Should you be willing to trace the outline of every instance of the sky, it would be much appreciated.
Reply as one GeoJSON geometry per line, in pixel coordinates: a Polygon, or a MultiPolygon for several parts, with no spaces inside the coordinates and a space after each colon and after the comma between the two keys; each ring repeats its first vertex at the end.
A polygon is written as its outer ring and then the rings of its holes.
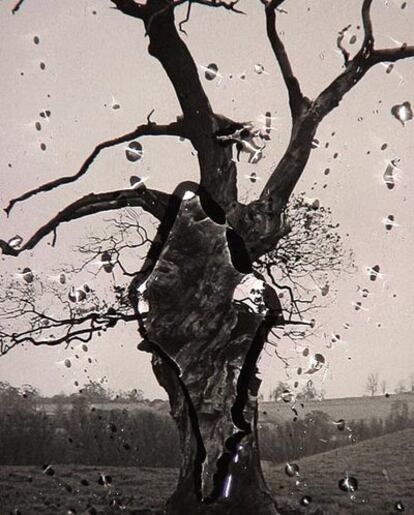
{"type": "MultiPolygon", "coordinates": [[[[377,372],[391,391],[414,372],[414,347],[411,342],[414,326],[414,283],[411,276],[414,237],[412,164],[414,155],[413,120],[404,125],[391,115],[391,107],[407,101],[414,105],[414,59],[398,62],[388,74],[386,66],[378,65],[348,94],[339,107],[325,119],[316,133],[321,145],[314,149],[297,190],[331,208],[346,248],[353,249],[355,272],[330,279],[332,294],[326,307],[316,311],[317,337],[294,348],[290,340],[282,341],[277,352],[292,359],[287,370],[269,346],[260,362],[265,397],[279,381],[294,381],[296,368],[304,363],[302,352],[307,345],[313,353],[323,353],[327,365],[311,378],[329,397],[363,395],[368,373],[377,372]],[[384,185],[383,174],[391,159],[399,159],[395,187],[391,190],[384,185]],[[369,280],[368,268],[379,264],[381,273],[375,282],[369,280]],[[384,228],[384,219],[392,213],[396,223],[390,232],[384,228]],[[361,299],[361,290],[368,288],[369,296],[361,299]],[[332,344],[332,334],[340,334],[340,339],[332,344]],[[362,302],[362,309],[355,311],[355,302],[362,302]]],[[[54,178],[75,173],[96,144],[132,130],[154,109],[153,119],[161,124],[173,121],[181,113],[174,92],[158,62],[149,56],[142,24],[111,9],[110,2],[87,0],[26,0],[18,14],[11,15],[12,1],[4,0],[0,6],[0,93],[3,99],[0,120],[0,206],[5,207],[11,198],[54,178]],[[47,119],[39,115],[47,109],[52,114],[47,119]],[[42,124],[41,132],[34,128],[37,120],[42,124]]],[[[265,151],[265,159],[252,166],[243,155],[239,167],[239,195],[242,202],[255,197],[287,146],[290,124],[286,92],[265,34],[263,9],[260,1],[240,0],[245,16],[196,5],[183,37],[192,52],[214,110],[235,119],[260,124],[266,110],[273,115],[272,139],[265,151]],[[220,76],[214,81],[205,80],[203,68],[212,62],[218,65],[220,76]],[[252,171],[258,176],[256,185],[247,180],[252,171]],[[258,74],[256,64],[263,66],[264,73],[258,74]]],[[[166,397],[152,375],[149,355],[135,349],[139,338],[131,323],[95,339],[89,347],[92,365],[84,355],[68,370],[61,362],[77,353],[77,349],[20,347],[0,358],[0,379],[16,385],[31,383],[46,394],[75,391],[75,384],[103,378],[113,390],[141,388],[148,397],[166,397]]],[[[181,180],[198,180],[197,162],[189,144],[170,138],[143,138],[144,158],[135,164],[125,160],[124,145],[102,152],[84,179],[16,206],[9,218],[0,213],[0,237],[7,240],[17,234],[26,238],[64,206],[88,193],[128,187],[131,174],[148,177],[147,185],[170,192],[181,180]]],[[[304,0],[300,2],[285,1],[286,14],[279,14],[279,30],[305,94],[313,99],[341,70],[342,58],[335,47],[338,31],[351,23],[346,42],[351,51],[361,42],[360,0],[304,0]]],[[[73,248],[92,234],[103,233],[108,215],[98,215],[61,226],[55,248],[48,238],[18,259],[3,256],[0,261],[0,296],[8,277],[27,265],[43,278],[54,275],[61,265],[78,258],[73,248]]],[[[392,1],[376,0],[372,13],[377,48],[413,43],[414,2],[392,1]]],[[[186,13],[180,9],[177,16],[182,19],[186,13]]]]}

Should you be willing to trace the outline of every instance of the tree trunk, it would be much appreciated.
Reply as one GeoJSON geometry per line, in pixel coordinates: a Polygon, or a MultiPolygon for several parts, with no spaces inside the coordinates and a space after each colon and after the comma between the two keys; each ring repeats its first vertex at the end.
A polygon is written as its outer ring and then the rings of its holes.
{"type": "Polygon", "coordinates": [[[265,484],[261,469],[256,427],[257,419],[257,398],[260,382],[256,376],[256,363],[264,343],[263,316],[236,305],[233,300],[234,291],[243,276],[232,265],[226,237],[226,227],[215,223],[206,216],[197,197],[183,201],[177,218],[158,261],[147,283],[149,310],[146,322],[147,338],[142,347],[153,352],[153,368],[159,382],[169,394],[172,415],[178,427],[182,458],[178,485],[167,506],[167,514],[244,514],[273,515],[277,513],[274,502],[265,484]]]}

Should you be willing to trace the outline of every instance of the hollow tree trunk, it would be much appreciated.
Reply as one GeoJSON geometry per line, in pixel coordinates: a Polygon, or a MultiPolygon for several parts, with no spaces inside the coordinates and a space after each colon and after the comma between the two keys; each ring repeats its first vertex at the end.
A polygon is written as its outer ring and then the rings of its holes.
{"type": "Polygon", "coordinates": [[[264,317],[236,306],[233,300],[234,290],[243,277],[232,265],[227,243],[226,228],[211,221],[203,211],[197,196],[182,202],[181,208],[162,253],[147,283],[149,312],[146,323],[148,337],[147,348],[153,352],[153,368],[159,382],[169,394],[171,410],[179,431],[182,460],[177,488],[168,503],[167,514],[244,514],[275,515],[277,511],[261,472],[256,428],[257,416],[257,395],[260,382],[256,377],[256,363],[264,342],[262,325],[264,317]]]}

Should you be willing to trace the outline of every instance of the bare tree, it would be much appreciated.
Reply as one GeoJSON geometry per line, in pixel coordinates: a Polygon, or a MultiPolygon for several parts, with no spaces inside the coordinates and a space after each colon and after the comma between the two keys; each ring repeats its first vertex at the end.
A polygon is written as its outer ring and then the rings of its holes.
{"type": "MultiPolygon", "coordinates": [[[[236,162],[233,158],[233,148],[252,136],[250,126],[213,112],[198,75],[192,55],[180,35],[183,25],[176,26],[174,15],[176,7],[187,3],[187,21],[194,3],[239,13],[238,1],[202,0],[149,0],[139,3],[132,0],[111,0],[117,11],[143,23],[149,40],[148,53],[160,62],[175,90],[181,109],[177,121],[161,126],[149,119],[129,134],[98,144],[77,174],[49,182],[12,200],[7,208],[9,214],[15,204],[79,179],[85,174],[101,150],[145,136],[176,136],[189,140],[196,152],[200,171],[200,184],[180,183],[172,195],[141,186],[133,189],[89,194],[64,208],[25,242],[0,242],[4,255],[16,256],[31,249],[51,233],[55,244],[57,228],[63,223],[98,213],[130,207],[140,207],[160,222],[142,269],[133,273],[128,289],[128,309],[120,300],[116,307],[89,306],[83,317],[76,313],[73,324],[80,327],[71,333],[71,338],[85,339],[97,331],[111,328],[120,320],[137,321],[142,338],[141,349],[152,353],[153,370],[159,382],[168,391],[172,414],[179,430],[182,460],[178,485],[168,504],[167,513],[216,514],[276,514],[276,507],[261,473],[256,428],[259,381],[256,375],[257,361],[270,333],[293,322],[284,316],[277,285],[266,284],[263,293],[264,310],[257,312],[234,300],[234,291],[246,274],[253,274],[262,281],[263,277],[257,265],[264,256],[275,249],[289,231],[284,214],[290,197],[306,166],[318,126],[373,66],[414,56],[414,47],[405,45],[398,48],[375,48],[370,12],[372,0],[362,1],[363,42],[353,57],[338,41],[344,60],[344,70],[313,100],[304,95],[277,29],[277,14],[284,0],[257,1],[263,8],[269,42],[279,65],[288,93],[292,123],[288,147],[256,200],[244,205],[238,199],[236,162]],[[142,312],[140,302],[145,300],[146,312],[142,312]]],[[[55,344],[68,338],[41,340],[32,339],[34,344],[55,344]]],[[[102,266],[109,270],[112,265],[111,255],[102,255],[102,266]]],[[[81,303],[86,299],[78,289],[72,292],[72,299],[81,303]]],[[[48,321],[52,326],[60,322],[53,319],[48,321]]],[[[34,309],[29,300],[25,309],[34,309]]],[[[20,0],[15,11],[24,3],[20,0]]]]}
{"type": "Polygon", "coordinates": [[[378,388],[379,378],[378,373],[370,373],[367,379],[366,387],[366,391],[372,396],[374,396],[377,392],[378,388]]]}

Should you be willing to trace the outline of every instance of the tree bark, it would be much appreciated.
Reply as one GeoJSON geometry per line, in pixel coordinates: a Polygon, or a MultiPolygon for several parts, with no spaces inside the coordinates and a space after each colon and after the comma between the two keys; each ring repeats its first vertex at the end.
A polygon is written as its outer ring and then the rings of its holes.
{"type": "Polygon", "coordinates": [[[261,470],[256,427],[257,419],[257,398],[260,382],[256,376],[256,363],[264,343],[266,332],[263,326],[264,316],[236,306],[233,300],[234,290],[244,276],[232,266],[226,234],[226,226],[215,223],[204,212],[198,197],[194,196],[191,200],[184,200],[168,239],[147,284],[149,311],[146,321],[147,339],[142,346],[153,353],[153,368],[159,382],[169,394],[171,411],[179,432],[182,460],[177,488],[168,503],[167,514],[246,514],[273,515],[277,513],[274,502],[265,484],[261,470]]]}

